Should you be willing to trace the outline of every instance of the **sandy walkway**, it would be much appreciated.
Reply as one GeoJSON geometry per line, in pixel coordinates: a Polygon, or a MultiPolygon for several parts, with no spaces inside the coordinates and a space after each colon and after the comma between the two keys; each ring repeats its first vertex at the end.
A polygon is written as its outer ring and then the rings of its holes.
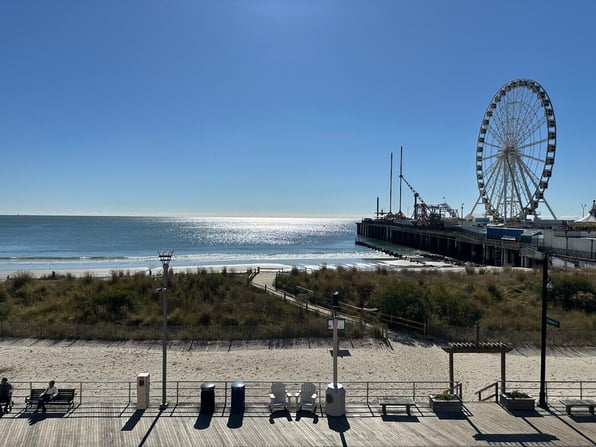
{"type": "MultiPolygon", "coordinates": [[[[298,382],[308,380],[325,382],[332,380],[331,342],[325,340],[318,340],[308,345],[307,341],[281,342],[275,347],[265,342],[236,343],[218,342],[206,343],[170,342],[168,352],[168,380],[254,380],[298,382]]],[[[153,380],[161,380],[162,353],[160,342],[134,343],[116,343],[56,341],[25,339],[0,339],[1,374],[13,381],[45,381],[53,378],[60,382],[75,381],[133,381],[139,372],[150,372],[153,380]]],[[[340,382],[369,381],[448,381],[448,356],[438,345],[406,337],[392,342],[392,349],[374,340],[359,341],[354,345],[344,342],[339,348],[348,351],[338,361],[338,375],[340,382]]],[[[464,382],[464,399],[474,399],[473,392],[498,380],[500,376],[500,356],[488,354],[455,354],[455,379],[464,382]]],[[[596,380],[596,347],[578,350],[549,351],[547,358],[547,380],[596,380]]],[[[536,349],[525,349],[507,354],[507,380],[539,380],[540,352],[536,349]]]]}

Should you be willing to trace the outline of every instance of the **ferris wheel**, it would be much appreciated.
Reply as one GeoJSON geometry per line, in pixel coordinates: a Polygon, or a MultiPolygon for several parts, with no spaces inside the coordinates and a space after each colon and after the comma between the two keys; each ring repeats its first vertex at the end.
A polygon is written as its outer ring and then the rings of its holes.
{"type": "Polygon", "coordinates": [[[555,219],[554,213],[543,197],[551,177],[554,164],[556,148],[556,127],[555,116],[551,101],[547,93],[540,84],[532,80],[518,79],[509,82],[499,89],[490,102],[482,120],[478,138],[476,153],[476,175],[480,196],[474,207],[480,202],[484,204],[487,214],[492,216],[495,220],[504,222],[525,220],[528,215],[536,214],[539,202],[544,202],[555,219]]]}

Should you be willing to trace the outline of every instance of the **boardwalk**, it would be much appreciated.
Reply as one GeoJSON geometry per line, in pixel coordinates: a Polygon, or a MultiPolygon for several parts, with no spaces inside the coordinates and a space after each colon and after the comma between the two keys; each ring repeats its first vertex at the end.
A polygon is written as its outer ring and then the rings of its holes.
{"type": "Polygon", "coordinates": [[[531,413],[512,415],[495,403],[467,402],[464,415],[453,418],[439,418],[425,405],[413,408],[411,417],[397,411],[382,418],[379,407],[348,407],[346,418],[329,418],[319,412],[314,418],[310,413],[280,412],[271,417],[265,406],[248,407],[243,415],[231,415],[226,408],[218,408],[212,416],[199,415],[198,408],[190,406],[170,407],[161,414],[158,409],[151,407],[144,412],[136,411],[134,407],[109,407],[81,405],[68,413],[50,413],[46,415],[25,413],[22,407],[0,418],[0,446],[173,446],[389,446],[501,446],[596,446],[596,417],[585,412],[567,416],[562,405],[553,407],[548,411],[540,409],[531,413]]]}

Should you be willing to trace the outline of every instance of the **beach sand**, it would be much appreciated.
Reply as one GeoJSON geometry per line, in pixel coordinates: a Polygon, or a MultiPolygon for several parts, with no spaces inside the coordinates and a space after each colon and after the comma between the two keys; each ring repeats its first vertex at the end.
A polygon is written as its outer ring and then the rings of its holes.
{"type": "MultiPolygon", "coordinates": [[[[168,380],[217,381],[245,380],[301,382],[305,381],[332,382],[332,341],[324,339],[308,342],[304,340],[271,343],[262,341],[197,343],[172,341],[168,345],[168,380]]],[[[153,381],[161,381],[162,353],[161,342],[134,342],[60,341],[25,339],[4,339],[0,341],[1,374],[14,382],[55,380],[61,382],[134,381],[138,373],[149,372],[153,381]]],[[[345,341],[340,342],[340,352],[344,354],[338,359],[338,379],[340,383],[363,381],[448,381],[448,356],[438,344],[409,337],[400,337],[391,341],[391,347],[377,340],[345,341]]],[[[463,382],[464,400],[475,400],[474,392],[500,379],[500,354],[455,354],[454,359],[454,379],[463,382]]],[[[596,368],[596,348],[547,350],[546,380],[594,380],[596,368]]],[[[507,357],[507,381],[538,381],[540,377],[540,349],[513,350],[507,357]]]]}
{"type": "MultiPolygon", "coordinates": [[[[332,339],[311,340],[299,340],[226,342],[192,342],[170,341],[168,345],[168,381],[224,381],[243,380],[247,381],[332,382],[332,339]]],[[[162,358],[161,340],[142,342],[111,342],[62,340],[12,339],[0,339],[0,374],[15,382],[31,381],[44,382],[54,378],[57,382],[134,381],[139,373],[150,372],[153,381],[161,380],[162,358]]],[[[449,360],[438,342],[393,333],[389,344],[374,339],[341,341],[340,346],[343,355],[338,359],[338,382],[385,381],[449,381],[449,360]]],[[[463,396],[466,401],[475,399],[474,392],[501,379],[501,354],[454,354],[454,379],[463,383],[463,396]]],[[[596,347],[578,349],[566,348],[547,350],[546,380],[596,380],[596,347]]],[[[506,373],[508,381],[540,381],[540,349],[524,347],[512,350],[506,357],[506,373]]],[[[267,265],[269,271],[261,273],[253,280],[262,286],[273,287],[277,265],[267,265]]],[[[259,267],[255,266],[225,266],[230,271],[259,267]]],[[[93,276],[111,275],[111,271],[93,270],[93,276]]],[[[87,274],[70,270],[75,276],[87,274]]]]}

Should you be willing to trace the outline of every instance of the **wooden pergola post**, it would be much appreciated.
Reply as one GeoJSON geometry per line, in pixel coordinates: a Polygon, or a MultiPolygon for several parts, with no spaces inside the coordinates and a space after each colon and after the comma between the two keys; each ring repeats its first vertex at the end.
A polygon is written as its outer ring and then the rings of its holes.
{"type": "Polygon", "coordinates": [[[449,352],[449,374],[450,392],[453,393],[454,387],[455,386],[454,381],[454,359],[453,352],[449,352]]]}
{"type": "Polygon", "coordinates": [[[504,393],[506,389],[506,353],[511,351],[513,348],[504,343],[498,342],[475,343],[467,342],[460,342],[456,343],[450,343],[442,349],[449,354],[449,376],[450,392],[453,393],[455,388],[454,371],[454,353],[501,353],[501,393],[504,393]]]}
{"type": "Polygon", "coordinates": [[[501,355],[501,393],[505,393],[506,391],[506,352],[502,350],[501,355]]]}

